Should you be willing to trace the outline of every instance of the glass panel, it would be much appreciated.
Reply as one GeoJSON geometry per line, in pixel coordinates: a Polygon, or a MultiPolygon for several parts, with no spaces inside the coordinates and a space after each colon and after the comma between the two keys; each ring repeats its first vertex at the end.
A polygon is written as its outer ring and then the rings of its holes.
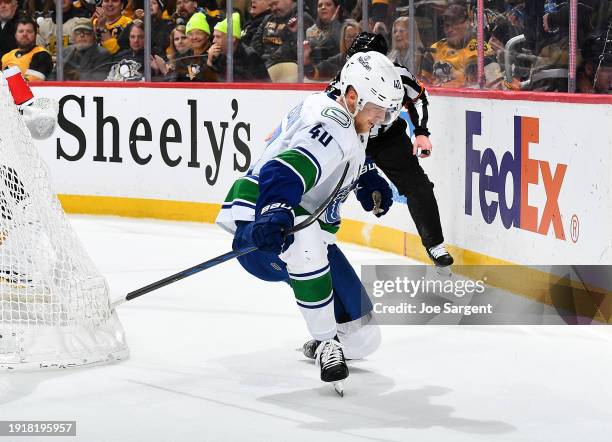
{"type": "Polygon", "coordinates": [[[314,19],[314,24],[306,29],[304,46],[305,82],[328,82],[340,71],[346,59],[346,54],[348,49],[357,35],[363,29],[358,20],[361,18],[361,2],[356,0],[341,3],[336,0],[318,0],[310,2],[310,9],[314,19]]]}
{"type": "MultiPolygon", "coordinates": [[[[423,43],[420,76],[428,84],[439,87],[470,88],[478,88],[478,53],[477,30],[477,13],[474,7],[475,2],[456,1],[448,5],[426,4],[417,8],[417,22],[422,24],[423,43]]],[[[506,24],[503,15],[496,10],[487,8],[484,12],[485,35],[484,52],[484,88],[501,89],[503,81],[502,69],[498,54],[505,41],[515,32],[507,26],[501,31],[502,23],[506,24]]]]}
{"type": "MultiPolygon", "coordinates": [[[[327,82],[339,72],[346,58],[347,49],[360,31],[365,30],[383,35],[388,44],[388,57],[409,68],[424,84],[442,87],[479,88],[476,0],[365,0],[303,0],[304,82],[327,82]]],[[[575,71],[576,93],[610,93],[612,47],[610,26],[612,2],[597,0],[572,1],[542,0],[483,0],[484,40],[484,88],[493,90],[568,91],[568,77],[575,71]],[[576,62],[570,66],[570,8],[576,3],[576,62]]],[[[141,81],[144,73],[143,41],[144,0],[59,0],[63,15],[62,40],[65,80],[141,81]]],[[[153,81],[222,82],[226,80],[228,45],[225,0],[151,0],[151,72],[153,81]]],[[[293,0],[234,0],[231,36],[234,82],[298,82],[298,21],[297,2],[293,0]]],[[[55,0],[0,0],[0,15],[14,27],[18,17],[29,17],[37,23],[36,45],[46,49],[51,57],[50,68],[39,66],[45,79],[56,79],[57,36],[55,0]]],[[[19,48],[15,38],[2,36],[0,56],[19,48]]]]}
{"type": "Polygon", "coordinates": [[[612,94],[612,2],[601,2],[582,2],[578,3],[577,16],[578,25],[577,34],[577,42],[580,56],[577,64],[576,85],[576,92],[581,93],[612,94]]]}

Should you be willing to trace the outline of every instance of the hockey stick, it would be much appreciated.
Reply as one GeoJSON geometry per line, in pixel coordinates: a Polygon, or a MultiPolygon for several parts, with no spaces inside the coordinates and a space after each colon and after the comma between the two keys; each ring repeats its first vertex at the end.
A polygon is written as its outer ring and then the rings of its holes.
{"type": "MultiPolygon", "coordinates": [[[[257,250],[257,246],[250,246],[229,252],[194,266],[138,289],[127,294],[125,298],[117,301],[111,306],[114,308],[123,303],[170,284],[234,258],[236,258],[257,250]]],[[[341,177],[333,191],[314,212],[301,222],[288,230],[286,235],[292,234],[304,229],[316,221],[338,195],[349,169],[349,163],[347,163],[341,177]]]]}

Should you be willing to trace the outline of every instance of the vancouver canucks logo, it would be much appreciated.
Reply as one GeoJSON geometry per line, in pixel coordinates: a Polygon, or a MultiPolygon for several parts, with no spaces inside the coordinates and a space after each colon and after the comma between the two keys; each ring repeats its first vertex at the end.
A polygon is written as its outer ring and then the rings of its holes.
{"type": "Polygon", "coordinates": [[[351,118],[347,113],[340,109],[335,107],[326,107],[321,111],[322,116],[327,117],[337,122],[341,127],[346,128],[350,127],[351,122],[351,118]]]}
{"type": "Polygon", "coordinates": [[[329,205],[326,210],[324,216],[324,222],[331,224],[339,223],[340,219],[340,206],[348,197],[357,184],[357,181],[354,181],[340,190],[334,199],[329,205]]]}

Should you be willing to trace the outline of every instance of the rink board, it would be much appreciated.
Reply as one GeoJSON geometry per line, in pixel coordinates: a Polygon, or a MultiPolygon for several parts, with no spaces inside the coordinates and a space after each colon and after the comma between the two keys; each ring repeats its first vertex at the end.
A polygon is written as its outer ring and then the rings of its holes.
{"type": "MultiPolygon", "coordinates": [[[[428,117],[434,156],[421,162],[433,182],[440,209],[445,238],[458,264],[612,264],[611,128],[612,100],[607,97],[580,97],[558,94],[543,102],[541,95],[446,91],[432,91],[428,117]]],[[[194,89],[169,85],[125,85],[70,85],[37,88],[36,93],[60,100],[59,126],[51,139],[38,143],[66,211],[72,212],[212,222],[233,180],[242,174],[263,149],[265,140],[285,113],[320,86],[310,85],[294,91],[290,86],[242,86],[232,89],[217,85],[194,89]]],[[[339,237],[343,240],[378,248],[421,260],[427,260],[405,204],[396,204],[388,215],[380,219],[363,212],[358,202],[350,197],[343,211],[345,219],[339,237]]]]}

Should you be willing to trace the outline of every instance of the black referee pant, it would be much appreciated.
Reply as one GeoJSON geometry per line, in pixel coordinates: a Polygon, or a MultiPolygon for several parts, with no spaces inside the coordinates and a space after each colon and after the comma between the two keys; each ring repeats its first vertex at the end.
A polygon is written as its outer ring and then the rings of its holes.
{"type": "Polygon", "coordinates": [[[407,197],[407,205],[424,247],[428,249],[444,242],[442,231],[438,206],[433,190],[434,185],[429,179],[420,165],[416,156],[412,152],[413,146],[409,136],[406,132],[407,122],[399,117],[388,130],[379,136],[369,140],[366,152],[396,187],[401,195],[407,197]]]}

